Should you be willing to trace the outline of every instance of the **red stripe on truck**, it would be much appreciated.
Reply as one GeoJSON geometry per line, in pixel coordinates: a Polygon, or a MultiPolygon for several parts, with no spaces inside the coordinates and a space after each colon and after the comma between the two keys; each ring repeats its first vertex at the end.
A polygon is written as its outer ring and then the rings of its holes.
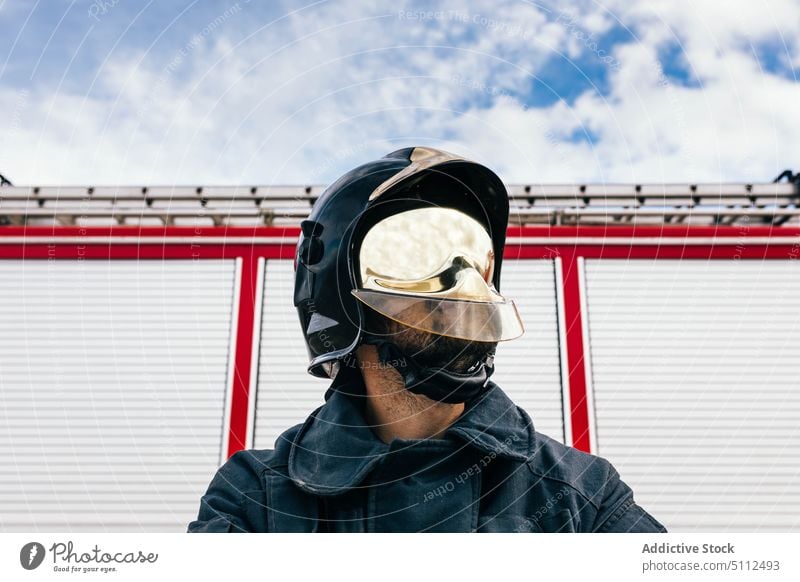
{"type": "Polygon", "coordinates": [[[252,347],[255,320],[257,285],[257,258],[251,254],[242,258],[242,266],[241,281],[239,290],[239,304],[237,324],[235,361],[232,391],[228,446],[228,457],[246,447],[247,426],[249,415],[249,399],[252,347]]]}

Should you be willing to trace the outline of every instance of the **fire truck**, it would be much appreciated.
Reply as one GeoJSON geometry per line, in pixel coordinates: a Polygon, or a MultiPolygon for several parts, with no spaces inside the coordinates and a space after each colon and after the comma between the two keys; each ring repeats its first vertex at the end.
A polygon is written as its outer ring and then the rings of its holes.
{"type": "MultiPolygon", "coordinates": [[[[293,262],[299,225],[323,190],[323,186],[17,187],[5,184],[0,195],[0,532],[138,532],[185,531],[216,468],[238,449],[272,448],[277,436],[321,405],[328,382],[306,374],[307,356],[292,300],[293,262]]],[[[637,500],[672,531],[800,531],[800,210],[800,177],[787,171],[773,183],[508,185],[512,210],[505,255],[503,293],[516,300],[527,330],[521,339],[499,346],[494,380],[531,415],[536,429],[573,447],[608,458],[634,490],[637,500]]]]}

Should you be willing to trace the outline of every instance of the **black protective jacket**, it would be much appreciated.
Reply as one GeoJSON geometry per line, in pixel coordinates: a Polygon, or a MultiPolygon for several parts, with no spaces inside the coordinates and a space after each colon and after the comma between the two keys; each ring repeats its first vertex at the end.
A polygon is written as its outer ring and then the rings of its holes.
{"type": "Polygon", "coordinates": [[[362,410],[364,388],[359,374],[342,372],[326,395],[327,401],[302,424],[288,430],[277,440],[275,450],[247,450],[235,454],[218,470],[201,502],[198,518],[189,525],[189,532],[418,532],[423,531],[476,532],[662,532],[666,529],[634,501],[633,493],[607,460],[566,446],[534,430],[531,418],[494,383],[486,394],[468,404],[465,411],[441,438],[420,440],[397,439],[385,445],[365,423],[362,410]]]}

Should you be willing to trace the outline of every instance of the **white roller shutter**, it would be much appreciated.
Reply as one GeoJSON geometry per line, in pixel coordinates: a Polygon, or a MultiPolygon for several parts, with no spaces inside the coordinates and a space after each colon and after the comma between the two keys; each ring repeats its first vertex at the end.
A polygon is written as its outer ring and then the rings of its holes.
{"type": "Polygon", "coordinates": [[[313,377],[307,373],[308,360],[307,352],[296,309],[293,305],[293,291],[294,277],[292,260],[267,260],[266,264],[260,336],[260,350],[258,372],[253,447],[259,449],[272,449],[278,436],[293,425],[303,422],[310,413],[324,402],[324,394],[331,381],[313,377]]]}
{"type": "Polygon", "coordinates": [[[521,338],[498,344],[495,374],[492,378],[515,402],[529,413],[533,420],[536,430],[564,443],[563,413],[559,347],[554,266],[551,260],[508,260],[503,263],[502,294],[516,301],[525,326],[525,333],[521,338]]]}
{"type": "Polygon", "coordinates": [[[598,453],[612,461],[635,492],[637,499],[673,531],[796,531],[800,526],[800,361],[797,356],[800,339],[800,265],[797,261],[595,260],[586,261],[586,282],[597,433],[598,453]]]}
{"type": "MultiPolygon", "coordinates": [[[[525,261],[504,262],[504,294],[517,299],[527,330],[524,337],[501,346],[498,350],[496,380],[515,401],[529,411],[537,429],[563,441],[560,368],[553,265],[552,261],[525,261]]],[[[270,259],[267,263],[262,322],[254,437],[254,448],[273,448],[276,437],[287,428],[304,420],[310,412],[323,403],[323,395],[330,381],[316,379],[307,374],[307,355],[296,311],[292,304],[293,278],[292,261],[270,259]]]]}
{"type": "Polygon", "coordinates": [[[234,261],[84,261],[0,260],[0,422],[0,531],[183,531],[197,513],[199,500],[219,464],[228,358],[234,272],[234,261]]]}

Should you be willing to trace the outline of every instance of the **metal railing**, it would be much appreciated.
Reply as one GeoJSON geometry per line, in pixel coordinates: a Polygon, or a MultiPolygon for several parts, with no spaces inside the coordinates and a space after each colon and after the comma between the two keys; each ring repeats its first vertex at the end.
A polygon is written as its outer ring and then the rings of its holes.
{"type": "MultiPolygon", "coordinates": [[[[0,189],[0,225],[49,224],[75,225],[88,224],[153,224],[276,225],[297,224],[307,216],[313,204],[324,190],[324,185],[306,186],[254,186],[58,187],[54,186],[34,187],[5,186],[0,189]]],[[[738,224],[744,222],[778,225],[800,223],[800,178],[786,171],[773,183],[667,184],[584,184],[546,185],[508,184],[512,224],[618,224],[645,223],[738,224]]]]}

